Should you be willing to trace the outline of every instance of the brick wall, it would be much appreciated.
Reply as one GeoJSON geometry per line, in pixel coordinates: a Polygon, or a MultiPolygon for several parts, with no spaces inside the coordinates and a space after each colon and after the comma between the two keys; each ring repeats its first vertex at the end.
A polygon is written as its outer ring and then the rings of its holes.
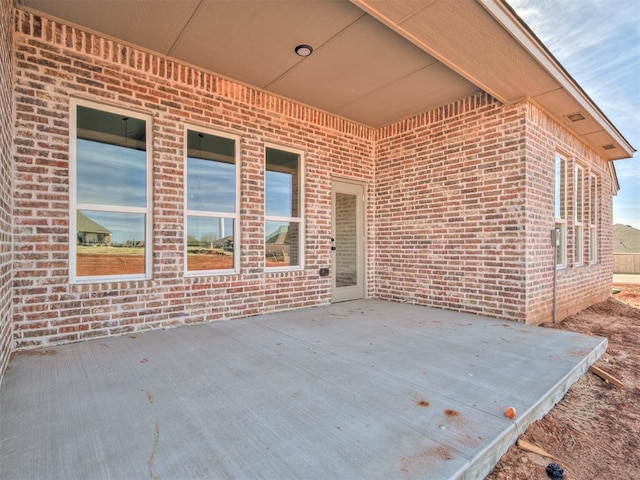
{"type": "Polygon", "coordinates": [[[13,76],[12,47],[12,16],[13,10],[11,0],[0,0],[0,104],[2,108],[0,112],[0,381],[1,381],[11,353],[12,344],[11,340],[12,324],[12,278],[13,274],[12,255],[12,204],[11,193],[13,172],[11,150],[12,152],[12,80],[13,76]]]}
{"type": "Polygon", "coordinates": [[[526,102],[504,107],[484,93],[383,129],[378,132],[375,236],[376,246],[374,295],[383,298],[483,314],[536,324],[553,319],[553,277],[555,262],[549,234],[554,227],[554,156],[560,151],[568,160],[567,209],[567,268],[557,270],[556,319],[561,319],[609,296],[611,292],[612,266],[612,182],[606,162],[538,108],[526,102]],[[573,224],[574,170],[576,163],[583,167],[585,175],[595,174],[598,180],[598,261],[592,265],[589,256],[588,222],[584,224],[584,264],[577,267],[573,262],[575,244],[573,224]]]}
{"type": "Polygon", "coordinates": [[[15,23],[16,73],[15,95],[17,112],[15,209],[16,275],[15,281],[14,336],[18,349],[103,336],[323,304],[330,301],[330,278],[319,276],[319,268],[330,266],[331,202],[331,176],[336,175],[371,183],[373,179],[372,132],[367,128],[103,38],[18,10],[15,23]],[[149,113],[153,120],[153,280],[69,285],[69,98],[83,98],[149,113]],[[241,271],[238,275],[184,277],[184,122],[241,136],[241,271]],[[305,151],[306,177],[306,265],[302,271],[274,272],[264,271],[264,142],[297,148],[305,151]]]}
{"type": "Polygon", "coordinates": [[[524,150],[524,105],[505,107],[486,94],[478,94],[470,98],[379,130],[377,147],[376,226],[376,279],[374,293],[380,298],[420,304],[525,321],[525,236],[524,183],[525,173],[524,150]]]}
{"type": "MultiPolygon", "coordinates": [[[[567,202],[567,267],[557,270],[556,307],[556,318],[559,320],[610,296],[611,292],[613,267],[612,250],[612,180],[605,160],[579,141],[557,122],[533,105],[528,105],[526,110],[527,126],[527,206],[527,257],[527,321],[533,324],[551,320],[553,316],[553,276],[555,268],[554,251],[550,242],[550,233],[554,226],[554,194],[555,178],[553,159],[556,153],[561,153],[567,160],[568,167],[567,202]],[[594,173],[598,180],[598,200],[599,208],[598,223],[599,241],[597,262],[592,265],[589,256],[589,239],[587,233],[584,246],[584,264],[578,267],[573,263],[575,243],[573,224],[574,210],[574,168],[577,163],[583,167],[585,175],[594,173]]],[[[588,221],[584,226],[588,231],[588,221]]]]}
{"type": "Polygon", "coordinates": [[[605,294],[611,279],[611,181],[603,161],[540,111],[526,102],[505,107],[484,92],[376,131],[181,64],[20,10],[15,14],[15,183],[13,187],[15,263],[13,330],[17,349],[329,303],[330,277],[319,277],[319,268],[330,266],[331,179],[334,175],[367,183],[367,287],[369,296],[532,322],[549,320],[553,258],[548,234],[553,226],[553,158],[558,147],[598,174],[600,185],[600,264],[558,271],[558,318],[605,294]],[[147,113],[153,120],[153,280],[69,284],[69,99],[82,98],[147,113]],[[240,274],[218,276],[184,277],[184,127],[186,123],[235,134],[241,137],[240,274]],[[265,142],[305,151],[305,268],[299,271],[269,272],[264,270],[264,162],[265,142]]]}

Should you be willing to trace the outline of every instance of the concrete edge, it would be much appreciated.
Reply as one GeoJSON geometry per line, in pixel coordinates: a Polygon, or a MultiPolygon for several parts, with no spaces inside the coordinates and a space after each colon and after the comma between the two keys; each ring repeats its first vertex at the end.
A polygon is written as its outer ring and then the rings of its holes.
{"type": "Polygon", "coordinates": [[[499,460],[516,441],[518,437],[517,432],[517,427],[515,423],[511,423],[508,427],[489,444],[479,452],[452,477],[452,479],[459,480],[472,480],[483,479],[492,471],[499,460]]]}
{"type": "Polygon", "coordinates": [[[499,436],[482,450],[455,474],[453,479],[460,480],[482,479],[489,475],[502,456],[507,452],[511,445],[515,445],[518,439],[532,423],[544,417],[563,398],[574,383],[587,372],[589,367],[604,354],[608,346],[608,339],[603,337],[601,342],[596,346],[568,373],[561,379],[543,396],[530,408],[521,415],[499,436]]]}
{"type": "Polygon", "coordinates": [[[602,338],[601,342],[597,345],[569,372],[561,379],[543,396],[515,422],[517,429],[517,437],[523,434],[531,424],[545,416],[566,394],[572,385],[582,376],[587,372],[589,367],[599,359],[605,352],[608,346],[608,339],[602,338]]]}

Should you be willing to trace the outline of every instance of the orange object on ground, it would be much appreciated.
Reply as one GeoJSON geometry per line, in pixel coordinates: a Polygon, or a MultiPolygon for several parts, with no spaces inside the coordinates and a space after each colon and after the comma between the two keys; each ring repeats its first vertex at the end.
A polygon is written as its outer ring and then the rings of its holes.
{"type": "Polygon", "coordinates": [[[514,407],[508,407],[505,412],[505,416],[510,419],[514,419],[515,415],[516,415],[516,411],[514,407]]]}

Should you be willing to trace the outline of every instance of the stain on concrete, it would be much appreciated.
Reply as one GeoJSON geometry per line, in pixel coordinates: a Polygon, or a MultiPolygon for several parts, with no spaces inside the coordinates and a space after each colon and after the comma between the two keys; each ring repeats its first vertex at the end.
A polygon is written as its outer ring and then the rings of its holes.
{"type": "Polygon", "coordinates": [[[157,476],[153,470],[153,463],[156,452],[158,447],[160,431],[159,428],[159,424],[156,422],[154,426],[154,440],[151,453],[147,463],[149,471],[150,478],[154,480],[158,480],[157,476]]]}

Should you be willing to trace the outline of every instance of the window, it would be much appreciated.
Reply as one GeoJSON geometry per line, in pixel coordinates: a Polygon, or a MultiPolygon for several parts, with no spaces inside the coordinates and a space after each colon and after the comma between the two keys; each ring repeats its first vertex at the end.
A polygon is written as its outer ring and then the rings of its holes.
{"type": "Polygon", "coordinates": [[[187,152],[186,159],[186,266],[187,274],[201,274],[228,273],[238,271],[238,197],[237,138],[201,131],[187,130],[186,135],[187,152]]]}
{"type": "Polygon", "coordinates": [[[583,264],[584,248],[583,213],[584,199],[584,171],[582,167],[577,164],[575,168],[574,189],[574,263],[577,267],[583,264]]]}
{"type": "Polygon", "coordinates": [[[150,154],[146,141],[150,136],[150,118],[140,114],[79,101],[72,101],[70,117],[71,122],[70,215],[71,239],[71,280],[80,282],[102,280],[151,278],[151,205],[150,187],[151,183],[150,154]]]}
{"type": "Polygon", "coordinates": [[[566,160],[558,154],[555,158],[555,219],[556,241],[556,266],[561,268],[566,266],[566,183],[567,179],[566,170],[566,160]]]}
{"type": "Polygon", "coordinates": [[[293,151],[287,151],[277,148],[266,147],[265,190],[265,264],[267,268],[303,268],[303,242],[304,238],[302,209],[303,201],[303,171],[301,154],[293,151]]]}
{"type": "Polygon", "coordinates": [[[593,173],[589,177],[589,238],[590,262],[593,264],[598,261],[598,243],[597,228],[598,212],[597,189],[597,178],[593,173]]]}

